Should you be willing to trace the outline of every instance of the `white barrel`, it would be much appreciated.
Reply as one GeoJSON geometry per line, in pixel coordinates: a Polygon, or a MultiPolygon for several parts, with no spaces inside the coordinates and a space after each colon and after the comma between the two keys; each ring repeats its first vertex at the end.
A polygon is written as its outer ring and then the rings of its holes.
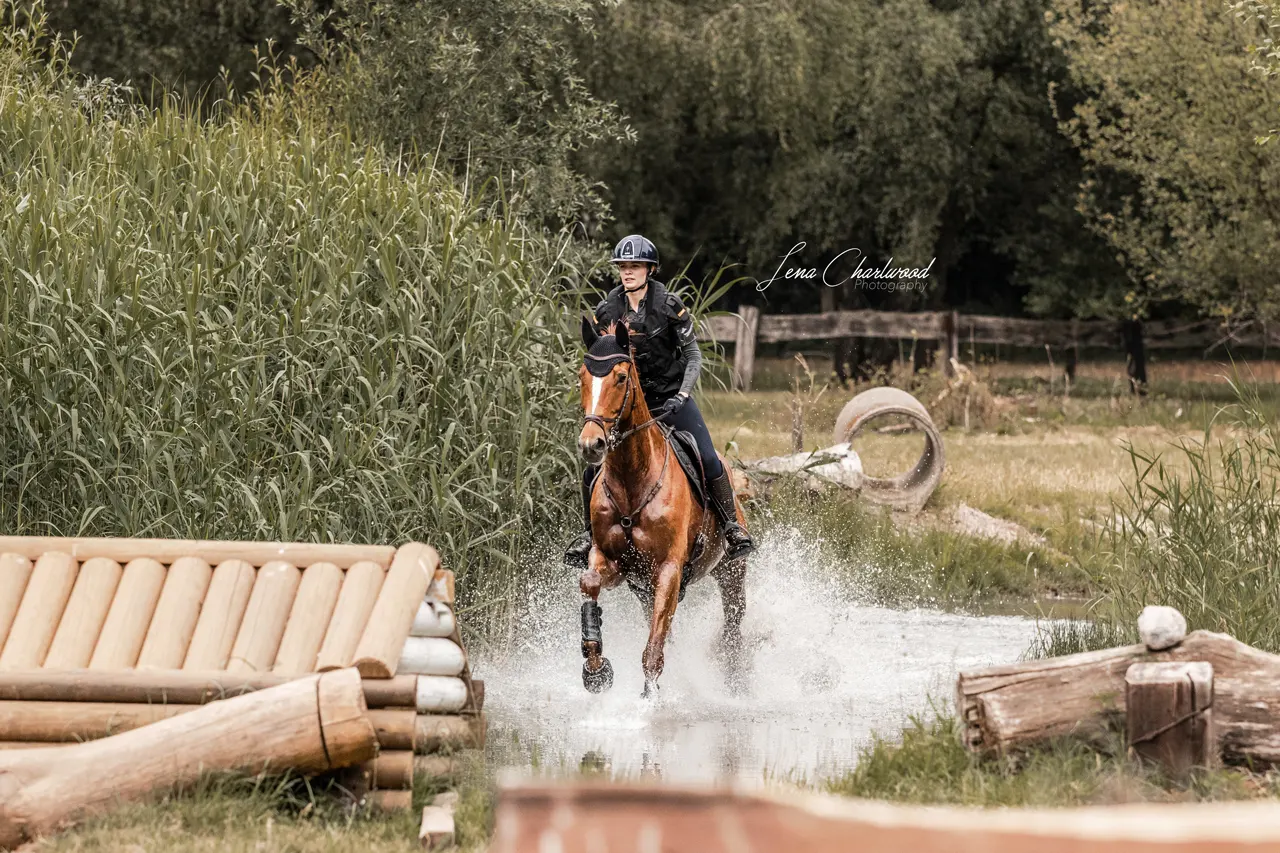
{"type": "Polygon", "coordinates": [[[410,632],[410,637],[450,637],[453,633],[457,622],[452,611],[447,605],[440,602],[428,599],[423,601],[419,607],[410,632]]]}
{"type": "Polygon", "coordinates": [[[410,674],[452,676],[460,674],[465,666],[465,656],[461,648],[449,638],[438,638],[409,637],[406,641],[396,671],[397,673],[410,674]]]}
{"type": "Polygon", "coordinates": [[[462,679],[454,677],[424,675],[418,677],[416,692],[416,711],[422,713],[456,712],[463,708],[467,701],[467,687],[462,679]]]}

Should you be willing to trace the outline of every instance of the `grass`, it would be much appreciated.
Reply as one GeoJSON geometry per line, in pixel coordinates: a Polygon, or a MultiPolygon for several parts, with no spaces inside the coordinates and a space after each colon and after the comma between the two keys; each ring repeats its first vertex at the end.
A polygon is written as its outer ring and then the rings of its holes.
{"type": "Polygon", "coordinates": [[[886,606],[962,606],[1002,597],[1022,597],[1053,594],[1084,595],[1091,590],[1091,578],[1067,557],[1048,549],[1009,545],[942,530],[905,528],[895,523],[886,509],[867,505],[855,496],[841,493],[812,494],[791,479],[782,479],[753,510],[763,531],[775,527],[796,528],[822,543],[828,556],[823,561],[832,570],[843,574],[845,581],[868,601],[886,606]]]}
{"type": "MultiPolygon", "coordinates": [[[[209,776],[190,791],[168,795],[155,802],[130,804],[38,843],[39,849],[53,851],[121,850],[132,849],[178,851],[258,851],[265,850],[349,851],[356,848],[373,853],[422,850],[417,840],[421,810],[441,788],[441,783],[416,780],[413,808],[406,812],[383,815],[346,807],[335,791],[296,777],[261,779],[209,776]]],[[[455,817],[455,850],[479,852],[486,848],[492,824],[492,783],[480,758],[467,762],[454,788],[461,795],[455,817]]]]}
{"type": "Polygon", "coordinates": [[[975,756],[961,745],[955,719],[947,716],[914,717],[898,741],[878,738],[862,751],[855,769],[823,784],[826,791],[841,795],[915,803],[991,807],[1060,807],[1131,802],[1190,802],[1208,800],[1234,800],[1280,796],[1280,776],[1230,768],[1198,773],[1185,788],[1173,784],[1154,769],[1130,760],[1118,739],[1107,748],[1095,749],[1071,740],[1054,741],[1010,760],[975,756]]]}

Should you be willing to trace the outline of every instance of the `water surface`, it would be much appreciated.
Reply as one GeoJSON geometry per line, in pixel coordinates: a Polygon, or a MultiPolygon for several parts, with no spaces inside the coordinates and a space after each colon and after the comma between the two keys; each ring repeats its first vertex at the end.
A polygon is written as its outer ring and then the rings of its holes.
{"type": "Polygon", "coordinates": [[[957,670],[1014,661],[1029,647],[1037,629],[1034,620],[1013,616],[965,616],[927,609],[895,610],[859,603],[857,588],[824,565],[820,547],[794,530],[766,534],[751,561],[744,634],[748,651],[747,691],[736,696],[728,687],[716,650],[722,615],[718,589],[711,580],[692,586],[677,612],[657,700],[641,699],[640,657],[647,634],[647,619],[626,586],[602,595],[605,650],[617,674],[612,692],[592,696],[581,687],[579,599],[573,577],[538,593],[533,615],[519,629],[515,651],[499,659],[477,661],[476,675],[486,679],[491,753],[499,762],[532,773],[575,773],[582,769],[604,769],[618,776],[655,776],[672,782],[718,782],[814,781],[849,768],[874,731],[894,738],[911,715],[929,711],[931,699],[949,711],[957,670]]]}

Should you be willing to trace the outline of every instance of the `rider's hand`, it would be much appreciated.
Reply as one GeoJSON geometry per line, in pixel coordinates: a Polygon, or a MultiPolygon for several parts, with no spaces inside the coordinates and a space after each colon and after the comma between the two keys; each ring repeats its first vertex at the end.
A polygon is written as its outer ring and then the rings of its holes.
{"type": "Polygon", "coordinates": [[[664,419],[674,415],[683,407],[688,397],[682,393],[678,393],[663,403],[655,415],[655,418],[664,419]]]}

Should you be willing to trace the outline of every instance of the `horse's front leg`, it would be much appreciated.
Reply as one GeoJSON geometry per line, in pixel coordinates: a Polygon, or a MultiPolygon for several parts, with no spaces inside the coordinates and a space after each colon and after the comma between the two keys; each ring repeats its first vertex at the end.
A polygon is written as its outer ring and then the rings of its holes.
{"type": "Polygon", "coordinates": [[[582,629],[582,652],[584,657],[583,682],[587,690],[594,693],[602,692],[612,687],[613,673],[611,664],[603,654],[602,627],[602,611],[598,602],[598,596],[602,589],[612,589],[620,583],[622,578],[615,561],[610,560],[594,545],[589,555],[587,569],[580,577],[580,590],[586,598],[582,605],[581,615],[582,629]]]}
{"type": "Polygon", "coordinates": [[[664,667],[664,648],[678,601],[682,569],[681,562],[668,559],[659,565],[654,573],[654,601],[649,638],[642,657],[642,664],[645,677],[644,696],[649,697],[657,688],[657,681],[664,667]]]}

